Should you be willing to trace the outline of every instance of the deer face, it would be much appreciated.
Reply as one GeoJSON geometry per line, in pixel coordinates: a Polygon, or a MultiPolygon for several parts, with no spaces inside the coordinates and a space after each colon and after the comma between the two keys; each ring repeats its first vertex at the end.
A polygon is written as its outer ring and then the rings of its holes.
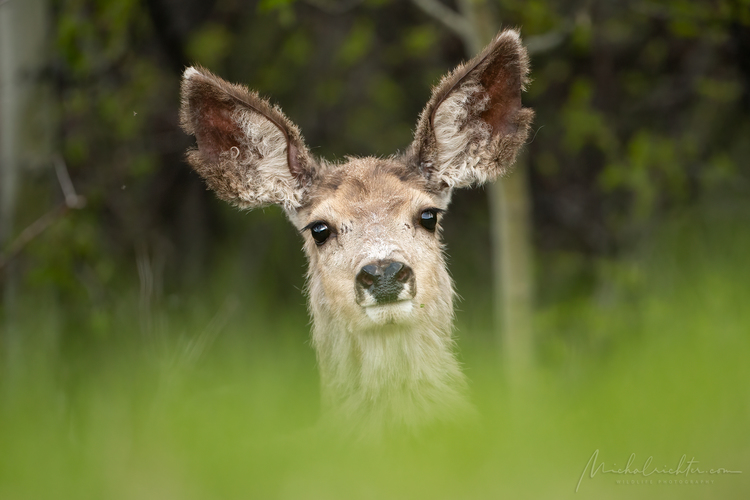
{"type": "Polygon", "coordinates": [[[278,203],[302,235],[309,264],[308,277],[309,301],[314,323],[313,338],[321,371],[324,402],[343,416],[358,413],[373,422],[416,422],[439,406],[445,415],[467,404],[461,395],[464,380],[451,349],[452,285],[444,261],[440,239],[440,218],[448,207],[452,190],[491,181],[509,169],[526,138],[533,113],[521,106],[521,93],[527,80],[528,59],[516,31],[504,31],[477,57],[442,78],[419,118],[413,142],[404,153],[387,159],[355,158],[338,165],[316,158],[309,152],[297,127],[277,108],[243,86],[230,84],[201,68],[187,68],[183,77],[181,120],[182,129],[196,137],[197,148],[188,152],[188,161],[219,197],[245,209],[278,203]]]}
{"type": "Polygon", "coordinates": [[[200,68],[188,68],[183,77],[181,123],[185,131],[196,136],[198,148],[187,153],[189,162],[220,197],[246,209],[275,203],[283,206],[288,216],[303,234],[310,264],[309,279],[313,317],[320,315],[344,322],[355,331],[376,325],[409,323],[422,315],[451,310],[451,286],[443,259],[439,237],[440,217],[449,204],[452,189],[490,181],[508,169],[526,137],[532,111],[522,108],[520,98],[528,69],[527,57],[516,31],[504,31],[477,57],[444,77],[421,115],[412,145],[403,155],[389,159],[362,158],[335,165],[312,157],[296,127],[276,108],[247,88],[229,83],[200,68]]]}
{"type": "Polygon", "coordinates": [[[305,248],[310,264],[309,287],[313,316],[321,316],[343,322],[349,331],[360,332],[387,325],[406,325],[438,310],[451,312],[451,285],[441,251],[439,220],[448,203],[446,192],[431,192],[425,189],[425,182],[420,176],[412,175],[407,165],[395,159],[383,160],[368,158],[350,160],[347,164],[327,167],[310,191],[310,202],[292,214],[292,220],[301,230],[305,239],[305,248]]]}

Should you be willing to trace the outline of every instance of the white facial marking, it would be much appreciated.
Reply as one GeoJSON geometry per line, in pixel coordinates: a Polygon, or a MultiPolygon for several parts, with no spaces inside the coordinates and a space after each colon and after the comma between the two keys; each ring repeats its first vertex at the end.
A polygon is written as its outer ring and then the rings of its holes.
{"type": "Polygon", "coordinates": [[[378,324],[395,323],[408,317],[412,311],[413,307],[412,301],[408,300],[402,300],[397,302],[380,305],[374,305],[365,307],[365,310],[369,318],[374,322],[378,324]]]}
{"type": "Polygon", "coordinates": [[[369,262],[373,262],[381,260],[385,260],[391,258],[392,256],[398,249],[395,245],[386,242],[381,239],[377,239],[369,249],[368,255],[365,260],[369,262]]]}

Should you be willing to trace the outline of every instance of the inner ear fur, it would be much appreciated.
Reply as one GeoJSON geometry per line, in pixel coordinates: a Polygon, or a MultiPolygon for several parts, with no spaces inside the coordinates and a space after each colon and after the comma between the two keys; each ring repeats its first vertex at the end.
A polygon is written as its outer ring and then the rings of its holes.
{"type": "Polygon", "coordinates": [[[421,114],[410,151],[412,159],[433,188],[437,190],[481,184],[493,180],[510,169],[521,146],[525,143],[533,116],[533,110],[521,106],[521,94],[528,82],[529,60],[518,33],[512,29],[500,33],[480,54],[443,77],[434,89],[430,100],[421,114]]]}
{"type": "Polygon", "coordinates": [[[246,87],[229,83],[202,68],[192,66],[184,72],[181,89],[182,99],[180,117],[182,129],[196,137],[197,148],[187,152],[187,160],[219,197],[243,208],[252,208],[278,203],[289,211],[300,206],[313,176],[314,164],[297,127],[277,108],[246,87]]]}

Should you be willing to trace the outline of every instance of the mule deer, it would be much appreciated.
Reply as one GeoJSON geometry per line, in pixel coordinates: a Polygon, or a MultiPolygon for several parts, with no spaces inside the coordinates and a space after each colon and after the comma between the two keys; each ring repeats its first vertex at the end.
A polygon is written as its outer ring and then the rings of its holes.
{"type": "Polygon", "coordinates": [[[311,155],[297,127],[276,107],[243,86],[231,84],[196,66],[186,69],[182,83],[181,126],[197,139],[197,148],[187,152],[187,160],[219,197],[244,209],[278,204],[302,234],[309,264],[307,293],[313,322],[312,337],[321,376],[323,407],[329,421],[376,433],[396,428],[414,429],[429,423],[450,421],[472,410],[466,395],[466,380],[455,357],[452,330],[454,292],[442,251],[439,222],[449,203],[453,189],[486,183],[508,171],[525,140],[534,113],[521,105],[521,94],[527,81],[528,58],[517,31],[503,31],[480,54],[442,78],[420,116],[412,145],[403,153],[387,158],[350,158],[344,163],[331,163],[311,155]]]}

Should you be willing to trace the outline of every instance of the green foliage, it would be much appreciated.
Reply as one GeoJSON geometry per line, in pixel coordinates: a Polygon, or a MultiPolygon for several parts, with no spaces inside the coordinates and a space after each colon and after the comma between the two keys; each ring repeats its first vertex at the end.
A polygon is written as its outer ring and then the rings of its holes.
{"type": "Polygon", "coordinates": [[[561,20],[561,16],[559,12],[560,4],[556,2],[551,2],[544,0],[501,0],[497,2],[489,2],[490,5],[497,3],[500,7],[499,11],[496,15],[503,26],[522,26],[524,31],[530,33],[543,33],[558,26],[561,20]]]}
{"type": "Polygon", "coordinates": [[[281,52],[281,56],[292,64],[299,66],[303,66],[308,63],[313,50],[312,43],[308,35],[305,31],[301,30],[289,34],[283,43],[281,52]]]}
{"type": "Polygon", "coordinates": [[[294,24],[296,19],[295,13],[292,7],[296,0],[260,0],[257,5],[257,11],[262,14],[266,14],[274,12],[277,13],[277,18],[280,25],[288,27],[294,24]]]}
{"type": "Polygon", "coordinates": [[[617,144],[616,140],[607,124],[607,116],[592,105],[592,98],[593,90],[590,82],[585,79],[578,79],[572,84],[568,100],[562,110],[562,121],[566,124],[564,146],[571,151],[578,151],[588,144],[592,144],[607,154],[613,154],[617,144]]]}
{"type": "Polygon", "coordinates": [[[228,54],[232,46],[232,35],[226,27],[215,23],[208,23],[193,34],[186,47],[186,51],[189,58],[197,63],[209,68],[213,68],[218,66],[228,54]]]}
{"type": "Polygon", "coordinates": [[[359,19],[352,27],[347,37],[338,52],[337,57],[337,61],[344,66],[349,66],[359,61],[368,54],[373,44],[374,32],[374,27],[371,21],[367,19],[359,19]]]}
{"type": "Polygon", "coordinates": [[[265,12],[274,10],[278,10],[288,8],[295,3],[296,0],[261,0],[258,4],[257,8],[259,12],[265,12]]]}
{"type": "MultiPolygon", "coordinates": [[[[596,235],[596,223],[579,234],[581,239],[624,242],[643,232],[669,208],[689,206],[710,190],[730,189],[732,174],[737,186],[746,185],[747,170],[742,168],[741,137],[748,124],[747,69],[743,70],[738,50],[746,31],[736,2],[709,3],[676,1],[658,4],[641,2],[635,10],[618,4],[599,4],[595,10],[582,9],[569,18],[569,37],[557,54],[541,54],[535,59],[529,99],[537,111],[538,132],[530,151],[532,169],[545,179],[545,186],[569,186],[587,193],[578,209],[601,214],[609,238],[596,235]]],[[[557,228],[545,227],[541,232],[557,228]]]]}
{"type": "Polygon", "coordinates": [[[89,2],[85,0],[70,0],[61,2],[60,16],[57,20],[56,38],[55,43],[68,66],[77,76],[83,76],[99,71],[112,61],[124,57],[130,48],[128,43],[131,31],[140,15],[138,10],[139,2],[135,0],[89,2]]]}
{"type": "Polygon", "coordinates": [[[685,164],[690,155],[690,143],[686,141],[679,143],[663,137],[655,137],[650,133],[641,130],[628,144],[627,163],[607,165],[599,179],[605,190],[623,189],[633,194],[635,198],[632,203],[633,217],[641,222],[654,213],[658,196],[662,195],[679,201],[687,199],[687,172],[680,166],[685,164]],[[684,145],[681,151],[677,149],[680,144],[684,145]]]}
{"type": "Polygon", "coordinates": [[[415,58],[427,56],[434,48],[438,40],[437,28],[433,25],[429,24],[427,25],[420,25],[406,30],[402,43],[404,48],[410,56],[415,58]]]}

